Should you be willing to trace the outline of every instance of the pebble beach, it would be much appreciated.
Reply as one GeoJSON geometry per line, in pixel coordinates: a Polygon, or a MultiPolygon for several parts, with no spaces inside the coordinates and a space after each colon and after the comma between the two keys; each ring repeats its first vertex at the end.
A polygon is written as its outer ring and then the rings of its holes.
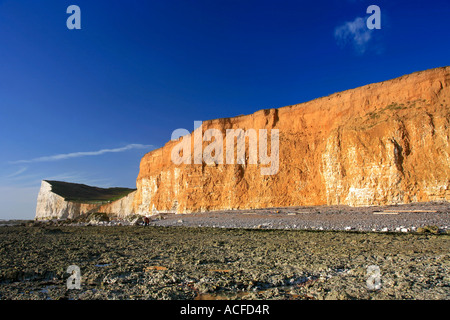
{"type": "Polygon", "coordinates": [[[358,208],[338,207],[301,207],[222,212],[207,212],[181,215],[163,214],[152,216],[149,226],[142,226],[139,221],[125,221],[119,220],[92,222],[49,221],[45,222],[3,222],[0,232],[0,300],[57,300],[62,299],[85,300],[108,300],[112,299],[137,300],[260,300],[271,299],[294,300],[324,300],[372,299],[391,300],[419,299],[446,300],[450,298],[450,263],[449,208],[448,204],[430,203],[398,206],[358,208]],[[79,289],[67,289],[68,265],[77,265],[81,273],[81,285],[79,289]],[[368,285],[369,269],[372,265],[379,270],[380,287],[375,290],[368,285]]]}

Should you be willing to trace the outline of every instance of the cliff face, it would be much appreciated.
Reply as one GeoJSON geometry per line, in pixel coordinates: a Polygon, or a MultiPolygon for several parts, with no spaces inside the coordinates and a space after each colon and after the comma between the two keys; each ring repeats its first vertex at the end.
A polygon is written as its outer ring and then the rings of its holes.
{"type": "MultiPolygon", "coordinates": [[[[74,219],[82,215],[97,212],[101,212],[120,217],[123,217],[134,213],[133,204],[135,192],[131,192],[126,196],[110,203],[102,204],[102,202],[96,203],[84,203],[80,201],[73,201],[67,200],[63,197],[55,193],[53,189],[56,186],[51,184],[56,182],[42,181],[40,190],[38,195],[35,219],[38,220],[63,219],[74,219]]],[[[77,186],[81,185],[64,183],[69,191],[75,189],[70,185],[77,186]]]]}
{"type": "Polygon", "coordinates": [[[126,196],[120,199],[104,205],[102,205],[98,208],[98,212],[105,213],[121,218],[123,218],[129,215],[134,214],[134,199],[136,191],[130,193],[126,196]]]}
{"type": "Polygon", "coordinates": [[[86,204],[67,201],[62,197],[52,192],[52,187],[50,183],[46,181],[42,181],[40,190],[38,195],[35,219],[38,220],[61,219],[73,219],[83,214],[95,212],[98,207],[96,204],[86,204]]]}
{"type": "MultiPolygon", "coordinates": [[[[274,175],[261,175],[261,168],[270,166],[250,161],[248,143],[243,163],[239,164],[235,153],[235,165],[225,161],[226,147],[223,142],[223,152],[215,153],[216,159],[224,159],[215,164],[205,161],[195,164],[193,159],[189,164],[175,164],[172,160],[172,148],[180,146],[181,141],[170,141],[163,147],[146,154],[141,161],[133,210],[142,214],[165,212],[185,213],[199,211],[229,209],[244,209],[283,206],[337,204],[356,206],[379,205],[425,201],[450,200],[450,160],[449,156],[450,116],[450,67],[446,67],[419,72],[384,82],[368,85],[296,105],[276,109],[262,110],[250,115],[206,121],[189,137],[191,148],[208,129],[219,129],[224,138],[228,129],[258,130],[267,129],[270,137],[271,129],[279,129],[279,152],[278,169],[274,175]]],[[[203,149],[212,143],[203,141],[203,149]]]]}

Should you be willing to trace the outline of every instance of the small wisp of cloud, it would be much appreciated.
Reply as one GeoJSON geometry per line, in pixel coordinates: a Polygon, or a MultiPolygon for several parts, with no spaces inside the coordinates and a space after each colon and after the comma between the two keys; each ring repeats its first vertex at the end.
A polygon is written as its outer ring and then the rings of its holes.
{"type": "Polygon", "coordinates": [[[95,151],[79,152],[67,153],[41,157],[25,160],[20,160],[12,161],[9,163],[14,164],[26,163],[45,162],[56,161],[88,156],[96,156],[101,155],[107,153],[114,153],[127,151],[133,149],[144,149],[153,148],[153,145],[134,144],[130,144],[123,147],[110,149],[103,149],[95,151]]]}
{"type": "Polygon", "coordinates": [[[8,177],[8,179],[16,177],[20,175],[25,172],[28,168],[29,167],[22,167],[20,168],[16,171],[6,176],[7,179],[8,177]]]}
{"type": "Polygon", "coordinates": [[[343,46],[347,45],[349,42],[353,44],[354,49],[357,54],[363,54],[367,49],[370,41],[372,37],[372,30],[367,28],[365,19],[361,17],[358,17],[352,21],[346,22],[344,24],[337,27],[334,32],[334,36],[337,41],[338,45],[343,46]]]}

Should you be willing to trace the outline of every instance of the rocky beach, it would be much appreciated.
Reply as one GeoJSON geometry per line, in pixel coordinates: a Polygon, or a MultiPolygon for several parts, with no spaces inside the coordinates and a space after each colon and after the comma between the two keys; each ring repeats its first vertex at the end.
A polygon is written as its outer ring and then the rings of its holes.
{"type": "Polygon", "coordinates": [[[233,299],[256,300],[273,299],[294,300],[351,299],[430,299],[450,299],[450,267],[449,204],[431,203],[399,206],[358,208],[340,207],[320,207],[276,208],[243,212],[217,212],[180,215],[172,214],[153,216],[149,226],[143,226],[139,221],[121,220],[77,222],[68,220],[62,221],[4,223],[0,230],[0,300],[28,299],[47,300],[71,299],[80,300],[140,299],[174,300],[233,299]],[[67,289],[68,265],[80,267],[81,289],[67,289]],[[379,267],[381,287],[377,290],[368,288],[369,266],[379,267]]]}

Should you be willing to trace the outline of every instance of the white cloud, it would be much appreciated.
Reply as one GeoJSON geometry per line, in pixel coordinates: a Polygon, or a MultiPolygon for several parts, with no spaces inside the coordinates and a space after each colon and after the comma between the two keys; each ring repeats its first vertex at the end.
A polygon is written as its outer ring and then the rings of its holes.
{"type": "Polygon", "coordinates": [[[28,169],[28,167],[21,167],[21,168],[14,172],[15,173],[10,174],[7,176],[5,177],[8,178],[12,178],[16,177],[20,175],[28,169]]]}
{"type": "Polygon", "coordinates": [[[77,152],[47,156],[40,157],[32,159],[26,160],[19,160],[10,162],[13,164],[25,163],[44,162],[56,161],[68,159],[73,158],[88,156],[96,156],[101,155],[107,153],[113,153],[122,152],[133,149],[140,149],[151,148],[154,146],[150,145],[134,144],[130,144],[124,147],[111,149],[102,149],[97,151],[77,152]]]}
{"type": "Polygon", "coordinates": [[[372,37],[372,30],[368,29],[366,23],[365,19],[361,17],[357,17],[354,21],[346,22],[344,24],[339,26],[335,28],[334,35],[339,45],[344,46],[349,42],[352,43],[355,50],[358,54],[363,54],[367,49],[368,44],[372,37]]]}

